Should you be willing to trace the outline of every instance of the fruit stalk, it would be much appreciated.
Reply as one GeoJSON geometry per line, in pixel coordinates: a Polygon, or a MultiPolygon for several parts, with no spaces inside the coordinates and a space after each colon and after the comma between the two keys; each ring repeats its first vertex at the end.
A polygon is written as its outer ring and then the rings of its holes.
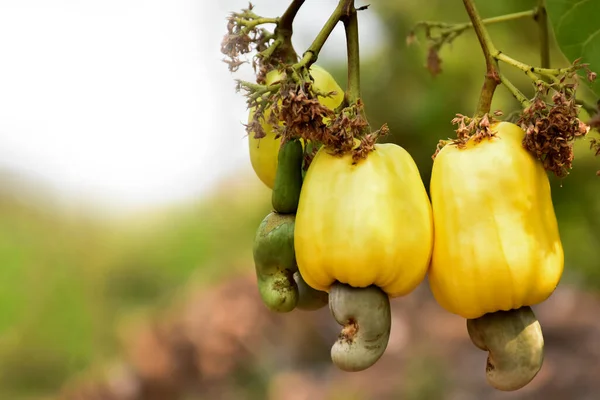
{"type": "Polygon", "coordinates": [[[281,39],[281,43],[278,49],[283,56],[283,60],[286,62],[293,63],[297,62],[298,58],[297,54],[292,44],[293,22],[298,12],[306,0],[293,0],[279,20],[277,27],[275,29],[274,34],[281,39]]]}
{"type": "Polygon", "coordinates": [[[485,57],[486,65],[486,74],[475,116],[480,117],[490,112],[493,96],[496,88],[500,82],[499,67],[496,59],[494,58],[495,48],[481,18],[474,4],[473,0],[463,0],[465,8],[472,22],[476,34],[478,38],[485,57]]]}
{"type": "Polygon", "coordinates": [[[361,95],[360,84],[360,57],[359,46],[358,23],[357,12],[352,1],[350,5],[349,11],[347,16],[343,18],[346,37],[348,66],[347,70],[348,76],[348,85],[345,97],[346,105],[353,105],[357,103],[361,95]]]}

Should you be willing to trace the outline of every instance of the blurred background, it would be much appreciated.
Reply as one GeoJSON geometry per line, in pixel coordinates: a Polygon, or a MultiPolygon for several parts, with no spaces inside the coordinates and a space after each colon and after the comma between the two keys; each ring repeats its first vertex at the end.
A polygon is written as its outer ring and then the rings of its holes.
{"type": "MultiPolygon", "coordinates": [[[[433,301],[426,284],[407,297],[393,300],[393,332],[386,353],[373,368],[351,375],[334,369],[328,351],[339,330],[326,308],[313,313],[297,311],[279,316],[267,311],[257,295],[251,249],[256,227],[270,209],[270,194],[250,168],[243,122],[248,118],[243,96],[235,93],[233,78],[252,79],[250,67],[232,76],[221,61],[220,47],[228,13],[248,6],[245,1],[141,0],[70,1],[66,0],[4,0],[0,6],[0,399],[105,399],[109,400],[184,399],[252,399],[287,400],[316,399],[596,399],[600,386],[600,206],[600,159],[592,157],[588,138],[576,144],[574,170],[565,180],[552,179],[554,202],[565,249],[566,267],[561,286],[547,302],[534,308],[544,329],[547,350],[543,369],[531,384],[517,393],[498,393],[485,384],[485,353],[471,345],[463,319],[446,313],[433,301]]],[[[378,1],[360,15],[363,96],[372,127],[388,123],[392,134],[385,139],[404,146],[416,160],[427,186],[436,143],[454,134],[450,120],[458,113],[473,113],[485,70],[475,35],[469,31],[441,52],[443,74],[432,77],[424,66],[427,52],[423,36],[419,44],[407,48],[406,35],[417,20],[467,21],[460,1],[378,1]]],[[[498,48],[529,64],[540,63],[535,22],[520,20],[488,28],[498,48]]],[[[306,49],[337,3],[333,0],[307,0],[295,23],[294,45],[299,53],[306,49]]],[[[342,26],[336,28],[318,60],[345,86],[345,44],[342,26]]],[[[534,8],[536,0],[476,3],[484,17],[534,8]]],[[[280,16],[287,1],[255,0],[258,15],[280,16]]],[[[519,106],[501,86],[492,107],[508,114],[519,106]]],[[[533,94],[522,73],[503,69],[529,95],[533,94]]],[[[567,64],[556,48],[552,55],[553,66],[567,64]]]]}

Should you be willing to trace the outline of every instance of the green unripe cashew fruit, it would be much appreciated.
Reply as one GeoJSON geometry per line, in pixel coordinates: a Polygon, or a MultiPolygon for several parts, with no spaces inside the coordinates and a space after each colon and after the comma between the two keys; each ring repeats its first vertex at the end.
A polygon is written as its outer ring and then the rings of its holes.
{"type": "Polygon", "coordinates": [[[295,214],[281,214],[274,212],[264,218],[259,227],[254,241],[253,254],[258,283],[259,292],[264,303],[270,310],[278,312],[290,312],[295,308],[298,301],[298,291],[293,276],[297,269],[294,248],[294,230],[295,214]]]}
{"type": "Polygon", "coordinates": [[[272,193],[272,207],[279,213],[290,214],[296,212],[298,205],[302,183],[303,146],[299,139],[293,139],[282,143],[280,148],[278,158],[278,167],[276,173],[274,187],[272,193]]]}
{"type": "Polygon", "coordinates": [[[283,142],[279,150],[278,163],[272,195],[272,204],[274,211],[265,218],[260,225],[255,239],[253,252],[260,295],[263,301],[270,310],[278,312],[290,312],[296,307],[306,310],[317,310],[328,303],[328,296],[326,292],[317,291],[306,284],[298,271],[295,257],[294,238],[295,215],[298,205],[303,178],[302,169],[304,155],[303,144],[298,138],[283,142]]]}
{"type": "Polygon", "coordinates": [[[479,318],[467,320],[467,329],[472,342],[481,349],[489,352],[486,367],[486,374],[488,383],[495,388],[504,391],[512,391],[520,389],[532,381],[542,367],[544,355],[544,342],[541,327],[531,308],[527,306],[516,310],[502,311],[486,314],[479,318]]]}
{"type": "Polygon", "coordinates": [[[343,328],[336,342],[331,349],[331,358],[335,365],[342,370],[349,372],[365,370],[374,364],[383,354],[387,346],[391,328],[391,314],[389,298],[381,289],[374,285],[364,288],[355,288],[345,284],[335,282],[329,289],[329,304],[332,315],[343,328]]]}
{"type": "Polygon", "coordinates": [[[302,310],[313,311],[321,308],[328,304],[328,293],[323,291],[319,291],[309,286],[302,277],[299,271],[294,273],[294,279],[298,289],[298,299],[297,308],[302,310]]]}
{"type": "Polygon", "coordinates": [[[264,303],[271,311],[280,312],[289,312],[296,308],[309,311],[320,309],[328,303],[328,293],[312,289],[305,283],[297,269],[293,241],[293,237],[295,214],[281,214],[274,212],[268,215],[260,224],[254,242],[253,254],[256,270],[259,292],[264,303]]]}

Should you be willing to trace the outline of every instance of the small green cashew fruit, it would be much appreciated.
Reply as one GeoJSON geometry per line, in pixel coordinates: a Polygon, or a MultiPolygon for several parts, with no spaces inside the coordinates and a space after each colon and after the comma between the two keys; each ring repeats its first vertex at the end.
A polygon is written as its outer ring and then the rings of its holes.
{"type": "Polygon", "coordinates": [[[544,342],[541,327],[538,321],[530,307],[526,306],[516,310],[502,311],[486,314],[478,319],[467,319],[467,329],[472,342],[481,349],[489,352],[486,368],[487,382],[496,389],[504,391],[512,391],[520,389],[532,381],[542,367],[543,359],[544,342]]]}
{"type": "Polygon", "coordinates": [[[303,180],[302,174],[303,152],[303,147],[300,139],[293,139],[282,144],[278,154],[278,163],[272,195],[272,203],[274,210],[280,213],[288,214],[295,213],[297,209],[303,180]]]}
{"type": "Polygon", "coordinates": [[[302,277],[299,271],[294,273],[294,277],[298,290],[298,299],[297,308],[302,310],[313,311],[321,308],[328,304],[328,293],[326,292],[317,290],[309,286],[302,277]]]}
{"type": "Polygon", "coordinates": [[[329,291],[329,304],[331,313],[335,319],[343,328],[336,342],[331,349],[331,358],[335,365],[342,370],[350,372],[365,370],[374,364],[383,354],[387,346],[391,328],[391,314],[389,296],[376,286],[371,286],[364,288],[356,288],[335,281],[329,291]]]}
{"type": "Polygon", "coordinates": [[[278,312],[290,312],[295,308],[298,302],[298,290],[293,275],[297,270],[294,246],[294,237],[295,215],[272,212],[261,222],[254,241],[253,254],[260,294],[263,301],[270,310],[278,312]]]}

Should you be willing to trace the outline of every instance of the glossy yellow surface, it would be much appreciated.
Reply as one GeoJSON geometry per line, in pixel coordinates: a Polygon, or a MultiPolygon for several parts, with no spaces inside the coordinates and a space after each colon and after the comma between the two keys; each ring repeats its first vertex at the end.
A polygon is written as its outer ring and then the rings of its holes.
{"type": "Polygon", "coordinates": [[[378,286],[392,297],[404,295],[410,292],[424,280],[432,250],[433,233],[431,205],[416,165],[407,151],[394,144],[378,144],[366,159],[353,166],[351,156],[337,157],[328,154],[324,148],[320,149],[308,169],[302,189],[296,218],[295,235],[295,248],[298,267],[307,284],[318,290],[328,291],[331,284],[337,280],[355,287],[378,286]]]}
{"type": "MultiPolygon", "coordinates": [[[[281,143],[281,139],[276,139],[271,125],[263,122],[262,126],[267,136],[260,139],[254,139],[254,133],[249,133],[248,138],[249,149],[251,164],[256,174],[265,185],[272,189],[274,185],[275,178],[278,161],[278,153],[281,143]]],[[[331,75],[321,67],[313,64],[310,70],[312,76],[314,80],[314,85],[319,91],[326,92],[336,91],[335,95],[327,98],[319,97],[320,102],[328,108],[333,109],[340,105],[344,97],[344,93],[331,75]]],[[[280,75],[276,70],[268,73],[266,79],[267,86],[277,81],[280,75]]],[[[249,121],[251,121],[254,114],[252,109],[249,115],[249,121]]],[[[268,120],[270,114],[268,110],[265,113],[265,120],[268,120]]]]}
{"type": "Polygon", "coordinates": [[[471,141],[464,150],[450,144],[444,147],[434,161],[430,189],[435,228],[434,247],[429,275],[430,287],[439,304],[449,311],[467,318],[477,318],[487,313],[540,303],[550,296],[559,282],[563,269],[564,258],[547,175],[542,166],[521,144],[525,133],[517,125],[502,122],[491,127],[497,132],[497,137],[476,144],[471,141]]]}

